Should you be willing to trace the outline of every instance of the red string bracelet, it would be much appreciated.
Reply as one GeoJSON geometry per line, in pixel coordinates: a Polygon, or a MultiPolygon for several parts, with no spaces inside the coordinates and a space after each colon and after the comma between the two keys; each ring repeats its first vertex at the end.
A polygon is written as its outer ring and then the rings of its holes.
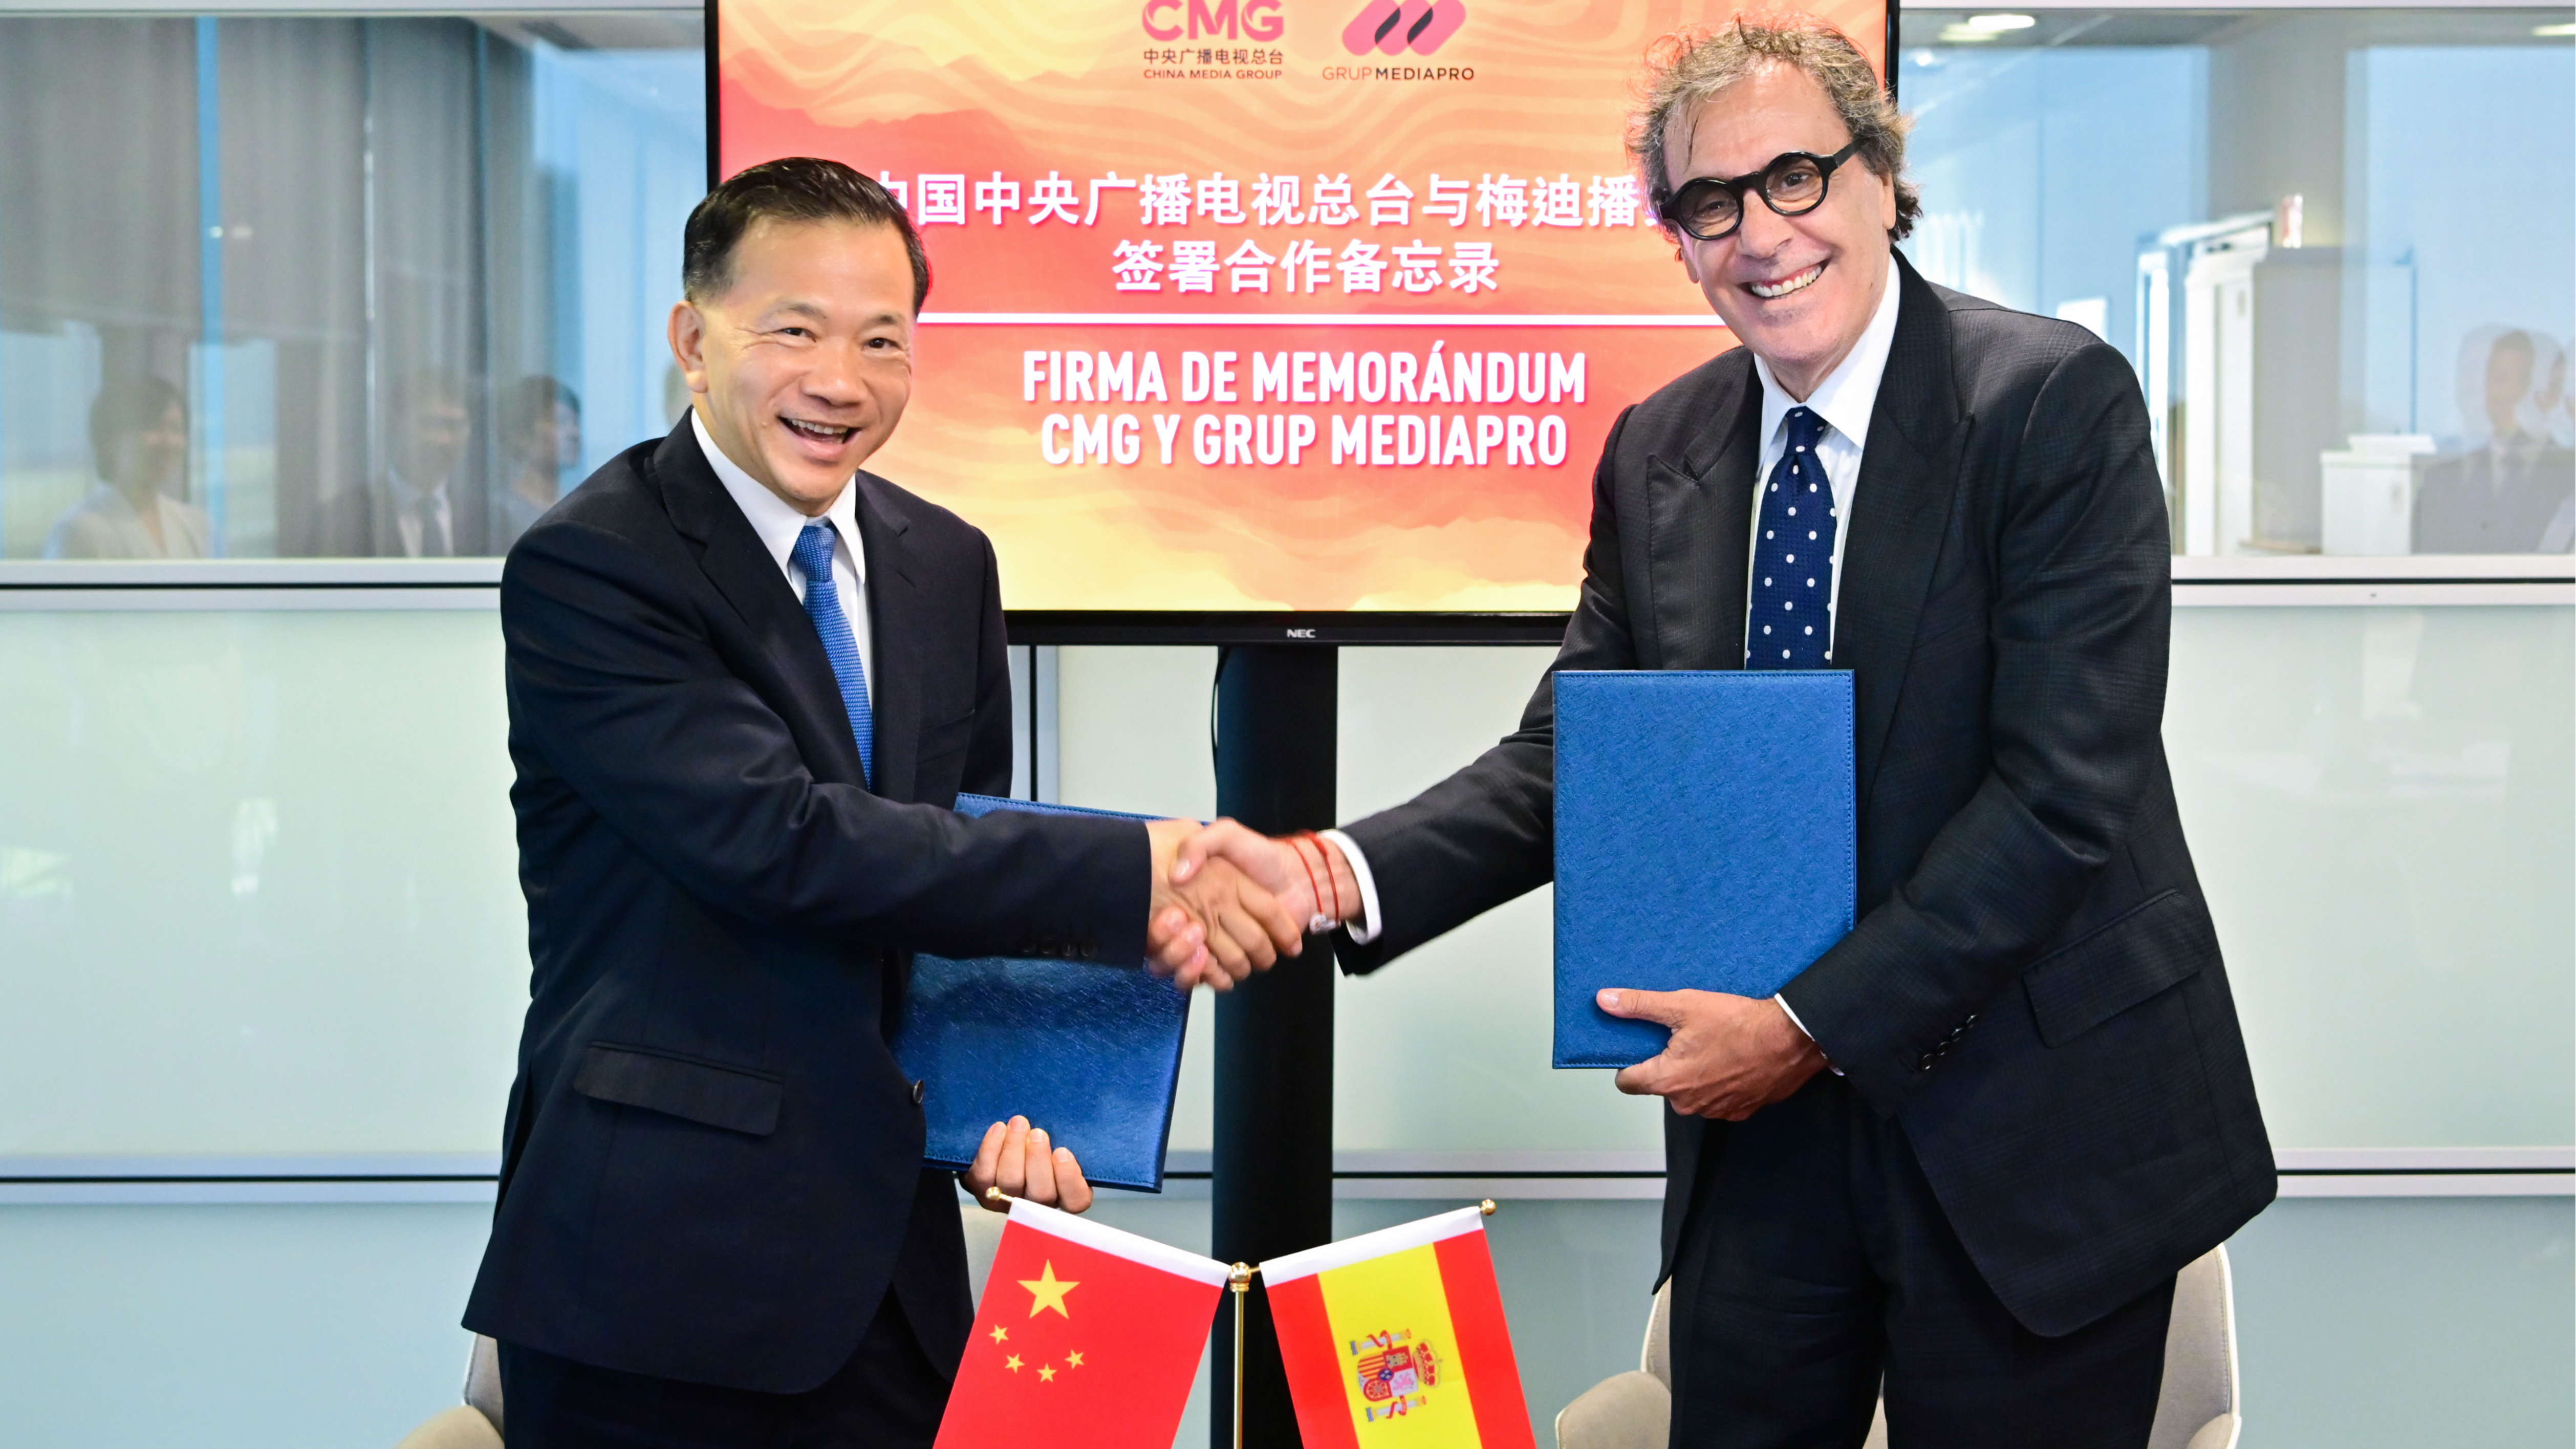
{"type": "MultiPolygon", "coordinates": [[[[1302,836],[1290,836],[1289,841],[1293,853],[1297,857],[1309,880],[1310,896],[1320,907],[1320,899],[1323,893],[1316,883],[1312,864],[1308,862],[1305,852],[1297,843],[1302,836]]],[[[1308,926],[1311,931],[1315,928],[1315,919],[1311,914],[1308,926]]],[[[1326,875],[1329,879],[1329,862],[1326,875]]]]}
{"type": "MultiPolygon", "coordinates": [[[[1331,893],[1333,916],[1337,923],[1345,920],[1338,894],[1338,882],[1332,871],[1326,844],[1318,834],[1312,830],[1300,831],[1296,838],[1313,842],[1318,856],[1325,864],[1325,882],[1331,893]]],[[[1300,859],[1305,858],[1300,850],[1300,859]]]]}

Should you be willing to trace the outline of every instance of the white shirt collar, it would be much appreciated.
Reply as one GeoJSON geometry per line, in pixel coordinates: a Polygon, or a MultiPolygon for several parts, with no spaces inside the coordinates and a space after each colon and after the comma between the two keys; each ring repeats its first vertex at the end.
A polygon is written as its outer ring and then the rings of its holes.
{"type": "Polygon", "coordinates": [[[406,507],[416,507],[422,504],[444,506],[446,499],[444,488],[447,480],[443,478],[429,488],[418,488],[411,484],[398,470],[388,467],[387,480],[398,502],[406,507]]]}
{"type": "MultiPolygon", "coordinates": [[[[790,557],[796,542],[809,519],[748,474],[716,445],[700,416],[692,408],[691,419],[695,437],[707,461],[760,540],[792,582],[798,578],[790,557]]],[[[852,478],[823,515],[837,530],[836,561],[846,561],[860,585],[865,586],[864,553],[856,523],[856,492],[852,478]]]]}
{"type": "Polygon", "coordinates": [[[1863,333],[1846,357],[1822,380],[1803,404],[1787,395],[1767,363],[1757,355],[1754,364],[1763,389],[1762,437],[1767,440],[1779,438],[1787,411],[1802,405],[1813,410],[1854,449],[1865,448],[1871,416],[1891,349],[1899,310],[1900,275],[1891,249],[1881,299],[1863,333]]]}

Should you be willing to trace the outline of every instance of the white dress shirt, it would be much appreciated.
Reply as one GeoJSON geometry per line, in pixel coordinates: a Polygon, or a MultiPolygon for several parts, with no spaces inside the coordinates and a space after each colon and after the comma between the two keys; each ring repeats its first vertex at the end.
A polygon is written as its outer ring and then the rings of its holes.
{"type": "MultiPolygon", "coordinates": [[[[711,468],[781,570],[801,605],[806,593],[806,578],[792,561],[792,551],[809,518],[753,478],[718,447],[694,409],[691,416],[696,439],[711,468]]],[[[865,583],[864,560],[856,518],[854,477],[842,490],[822,517],[836,532],[832,566],[837,595],[852,630],[873,709],[875,666],[865,583]]]]}
{"type": "Polygon", "coordinates": [[[388,469],[389,501],[394,509],[394,523],[399,543],[406,557],[418,558],[430,553],[424,534],[424,522],[435,520],[441,546],[434,556],[452,556],[455,552],[452,514],[444,480],[426,490],[413,486],[397,471],[388,469]]]}
{"type": "MultiPolygon", "coordinates": [[[[1815,448],[1832,490],[1836,525],[1830,563],[1826,660],[1832,661],[1832,633],[1842,581],[1842,562],[1850,529],[1864,444],[1891,347],[1898,313],[1898,279],[1892,254],[1880,302],[1849,354],[1801,401],[1789,397],[1765,361],[1757,355],[1753,363],[1762,388],[1761,449],[1751,483],[1754,499],[1747,543],[1749,559],[1759,544],[1761,490],[1787,447],[1787,414],[1799,405],[1812,409],[1828,426],[1815,448]]],[[[1750,629],[1752,579],[1748,568],[1746,612],[1750,629]]]]}
{"type": "MultiPolygon", "coordinates": [[[[1757,355],[1753,363],[1763,392],[1762,445],[1749,486],[1754,497],[1747,539],[1748,561],[1759,543],[1760,489],[1786,448],[1786,414],[1804,404],[1822,417],[1828,429],[1816,447],[1833,492],[1836,526],[1829,586],[1827,660],[1831,659],[1831,630],[1842,582],[1842,560],[1850,529],[1864,445],[1893,340],[1899,309],[1898,271],[1891,253],[1879,305],[1849,354],[1819,383],[1803,403],[1788,396],[1765,361],[1757,355]]],[[[1374,940],[1382,922],[1374,879],[1361,849],[1343,832],[1321,832],[1339,848],[1348,861],[1360,892],[1362,911],[1345,924],[1355,945],[1374,940]]],[[[1748,566],[1746,611],[1749,630],[1751,571],[1748,566]]],[[[1802,1031],[1806,1030],[1783,999],[1780,1004],[1802,1031]]]]}

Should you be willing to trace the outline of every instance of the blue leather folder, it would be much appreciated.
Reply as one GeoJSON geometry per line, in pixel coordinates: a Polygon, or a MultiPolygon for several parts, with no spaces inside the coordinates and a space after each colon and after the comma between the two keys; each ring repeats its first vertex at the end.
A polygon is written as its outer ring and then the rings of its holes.
{"type": "MultiPolygon", "coordinates": [[[[917,955],[893,1049],[907,1074],[923,1082],[927,1162],[958,1169],[969,1165],[990,1123],[1024,1114],[1076,1155],[1091,1183],[1159,1193],[1189,1005],[1187,994],[1140,968],[1048,959],[952,959],[917,955]]],[[[1006,809],[1062,814],[1119,814],[1027,801],[961,794],[955,808],[972,817],[1006,809]]]]}
{"type": "Polygon", "coordinates": [[[1846,671],[1564,671],[1555,675],[1555,1067],[1626,1067],[1661,1052],[1670,1033],[1660,1025],[1611,1017],[1594,1002],[1600,988],[1701,989],[1770,997],[1853,928],[1856,908],[1856,833],[1852,674],[1846,671]]]}

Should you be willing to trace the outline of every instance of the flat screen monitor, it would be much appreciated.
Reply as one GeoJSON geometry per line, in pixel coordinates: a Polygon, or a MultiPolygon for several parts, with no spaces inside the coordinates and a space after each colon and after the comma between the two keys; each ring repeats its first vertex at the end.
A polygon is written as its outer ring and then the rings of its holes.
{"type": "MultiPolygon", "coordinates": [[[[724,0],[714,10],[712,165],[720,175],[788,154],[835,157],[883,181],[922,231],[934,271],[908,416],[871,468],[962,515],[993,539],[1015,640],[1553,639],[1576,598],[1596,456],[1621,408],[1734,343],[1678,268],[1623,151],[1625,116],[1646,46],[1682,25],[1723,23],[1734,7],[1601,0],[724,0]]],[[[1885,68],[1891,14],[1885,0],[1829,0],[1813,8],[1885,68]]]]}

